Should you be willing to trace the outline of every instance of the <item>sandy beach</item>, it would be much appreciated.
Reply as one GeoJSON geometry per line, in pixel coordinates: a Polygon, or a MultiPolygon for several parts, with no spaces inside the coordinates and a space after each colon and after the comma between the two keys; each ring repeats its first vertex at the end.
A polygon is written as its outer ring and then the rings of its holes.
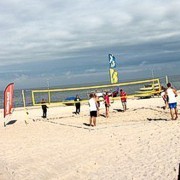
{"type": "MultiPolygon", "coordinates": [[[[28,124],[26,125],[24,121],[27,117],[26,113],[24,112],[23,108],[16,108],[7,121],[13,122],[4,127],[3,124],[3,117],[0,123],[0,162],[0,180],[76,180],[74,179],[86,180],[176,180],[179,172],[180,154],[180,117],[176,120],[170,120],[169,109],[163,110],[164,103],[161,97],[146,99],[129,99],[127,104],[128,108],[127,112],[122,112],[122,106],[120,101],[116,101],[110,105],[110,118],[104,118],[105,111],[104,106],[100,109],[101,116],[97,118],[97,127],[90,127],[85,124],[89,124],[89,109],[87,104],[82,105],[80,115],[74,115],[75,107],[71,106],[61,107],[49,107],[48,112],[48,119],[41,118],[42,114],[41,107],[32,107],[28,108],[28,124]]],[[[178,110],[180,106],[180,92],[178,98],[178,110]]]]}

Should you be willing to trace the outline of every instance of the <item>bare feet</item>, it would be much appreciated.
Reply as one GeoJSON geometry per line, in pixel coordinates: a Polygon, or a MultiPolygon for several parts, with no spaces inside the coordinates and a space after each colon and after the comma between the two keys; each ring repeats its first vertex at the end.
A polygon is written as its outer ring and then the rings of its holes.
{"type": "Polygon", "coordinates": [[[177,117],[170,119],[173,120],[177,120],[178,118],[178,116],[175,116],[177,117]]]}

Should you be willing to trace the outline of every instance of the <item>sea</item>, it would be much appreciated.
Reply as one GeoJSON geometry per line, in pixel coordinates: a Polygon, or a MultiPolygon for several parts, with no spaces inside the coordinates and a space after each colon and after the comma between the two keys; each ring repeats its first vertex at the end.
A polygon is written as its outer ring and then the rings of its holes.
{"type": "MultiPolygon", "coordinates": [[[[110,92],[117,90],[117,88],[121,88],[125,90],[127,93],[128,94],[135,94],[139,89],[139,88],[143,87],[144,84],[139,84],[137,85],[129,85],[121,87],[108,88],[94,89],[89,89],[74,91],[56,92],[51,94],[51,102],[57,102],[64,101],[68,98],[74,97],[78,94],[79,95],[81,99],[88,99],[89,94],[94,91],[102,92],[105,91],[112,91],[110,92]]],[[[38,88],[30,89],[23,89],[24,90],[25,98],[25,106],[31,106],[33,105],[32,100],[32,90],[40,90],[47,89],[47,87],[36,87],[38,88]]],[[[16,89],[15,89],[14,94],[14,108],[19,107],[24,107],[22,93],[22,89],[16,89]]],[[[108,82],[103,82],[105,83],[100,82],[102,83],[96,83],[82,84],[76,85],[60,86],[50,87],[50,89],[59,89],[68,88],[89,86],[93,86],[109,84],[108,82]]],[[[178,90],[180,90],[180,75],[170,75],[172,76],[168,76],[168,81],[172,83],[172,86],[178,90]]],[[[44,99],[48,100],[48,96],[47,93],[37,93],[39,94],[35,94],[35,99],[37,103],[44,99]]],[[[4,100],[3,99],[3,91],[0,91],[0,109],[3,109],[4,100]]],[[[155,77],[160,79],[160,82],[162,86],[166,87],[166,78],[164,77],[155,77]]],[[[120,83],[142,80],[144,79],[130,79],[132,80],[123,81],[120,83]]]]}

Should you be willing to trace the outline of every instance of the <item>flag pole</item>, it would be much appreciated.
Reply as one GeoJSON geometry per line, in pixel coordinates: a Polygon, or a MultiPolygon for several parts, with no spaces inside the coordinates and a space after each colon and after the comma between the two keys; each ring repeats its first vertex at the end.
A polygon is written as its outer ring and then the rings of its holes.
{"type": "MultiPolygon", "coordinates": [[[[109,65],[108,69],[109,67],[109,75],[110,83],[112,83],[111,80],[111,74],[110,69],[110,65],[109,65]]],[[[108,58],[109,64],[110,62],[110,54],[108,54],[108,58]]]]}

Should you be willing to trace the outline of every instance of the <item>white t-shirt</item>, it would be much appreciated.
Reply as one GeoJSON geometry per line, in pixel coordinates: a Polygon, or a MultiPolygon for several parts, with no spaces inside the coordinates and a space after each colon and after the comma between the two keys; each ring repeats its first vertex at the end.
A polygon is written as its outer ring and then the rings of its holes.
{"type": "Polygon", "coordinates": [[[174,93],[172,88],[168,88],[166,92],[167,92],[168,98],[168,103],[176,103],[177,101],[175,95],[175,93],[174,93]]]}
{"type": "Polygon", "coordinates": [[[89,107],[90,111],[97,111],[97,107],[96,102],[94,98],[91,98],[89,101],[89,107]]]}

